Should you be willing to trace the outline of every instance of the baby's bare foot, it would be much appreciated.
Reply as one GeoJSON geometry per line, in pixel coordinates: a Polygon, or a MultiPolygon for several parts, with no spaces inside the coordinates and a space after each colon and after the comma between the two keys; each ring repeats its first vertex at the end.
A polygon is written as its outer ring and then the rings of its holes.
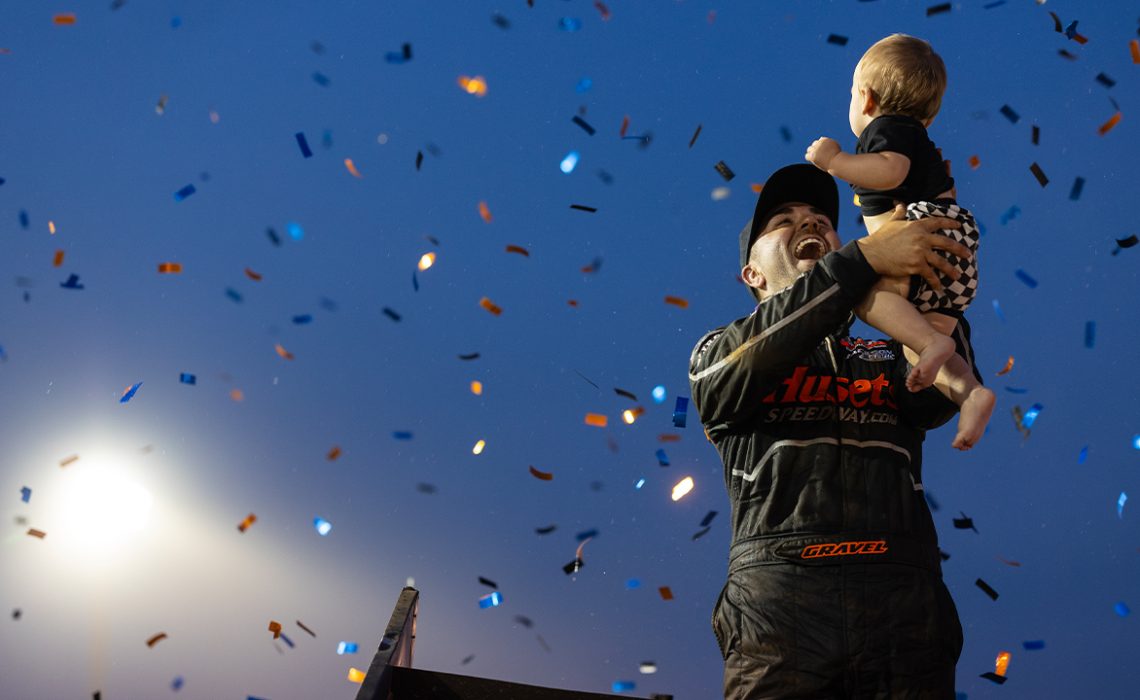
{"type": "Polygon", "coordinates": [[[965,451],[973,447],[982,436],[990,418],[996,401],[996,397],[992,390],[980,386],[971,392],[961,406],[958,424],[958,431],[952,444],[954,448],[965,451]]]}
{"type": "Polygon", "coordinates": [[[940,369],[955,352],[955,346],[952,340],[946,336],[937,333],[919,354],[918,362],[908,375],[906,381],[906,386],[909,391],[916,392],[931,386],[935,380],[940,369]]]}

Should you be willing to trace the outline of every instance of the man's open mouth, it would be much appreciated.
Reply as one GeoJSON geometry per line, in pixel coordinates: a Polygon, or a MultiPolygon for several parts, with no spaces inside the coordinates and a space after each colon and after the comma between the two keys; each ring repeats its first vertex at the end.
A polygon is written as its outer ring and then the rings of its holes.
{"type": "Polygon", "coordinates": [[[799,260],[817,260],[823,257],[829,250],[828,242],[821,236],[809,234],[798,241],[793,250],[794,257],[799,260]]]}

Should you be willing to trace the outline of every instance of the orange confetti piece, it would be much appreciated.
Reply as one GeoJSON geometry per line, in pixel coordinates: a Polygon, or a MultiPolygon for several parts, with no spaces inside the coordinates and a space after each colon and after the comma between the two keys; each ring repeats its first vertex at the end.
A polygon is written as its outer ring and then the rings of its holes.
{"type": "Polygon", "coordinates": [[[486,202],[481,200],[478,205],[478,210],[481,217],[486,223],[490,223],[492,220],[492,215],[486,202]]]}
{"type": "Polygon", "coordinates": [[[158,264],[158,272],[161,274],[177,274],[183,271],[182,265],[180,263],[172,262],[167,262],[158,264]]]}
{"type": "Polygon", "coordinates": [[[77,19],[75,13],[61,13],[53,16],[53,22],[57,25],[74,25],[77,19]]]}
{"type": "Polygon", "coordinates": [[[49,220],[48,223],[49,233],[53,236],[56,232],[56,227],[54,223],[54,222],[49,220]]]}
{"type": "Polygon", "coordinates": [[[161,632],[157,634],[146,640],[146,645],[151,648],[160,641],[168,637],[168,636],[165,632],[161,632]]]}
{"type": "Polygon", "coordinates": [[[268,625],[268,631],[273,632],[273,638],[275,639],[279,638],[281,633],[282,627],[280,623],[276,621],[271,620],[268,625]]]}
{"type": "Polygon", "coordinates": [[[60,467],[66,467],[71,464],[79,460],[79,455],[72,455],[67,457],[60,461],[60,467]]]}
{"type": "Polygon", "coordinates": [[[751,183],[750,188],[753,193],[758,194],[762,191],[763,187],[763,183],[751,183]]]}
{"type": "Polygon", "coordinates": [[[663,443],[672,442],[678,442],[681,440],[681,436],[676,434],[659,434],[658,441],[663,443]]]}
{"type": "Polygon", "coordinates": [[[663,586],[658,589],[660,595],[662,599],[666,601],[673,600],[674,596],[669,586],[663,586]]]}
{"type": "Polygon", "coordinates": [[[481,395],[483,391],[483,387],[482,383],[476,380],[470,383],[470,388],[471,392],[475,395],[481,395]]]}
{"type": "Polygon", "coordinates": [[[554,477],[553,473],[545,472],[539,470],[532,465],[528,467],[531,475],[540,480],[547,481],[551,481],[554,477]]]}
{"type": "Polygon", "coordinates": [[[1120,121],[1122,117],[1122,113],[1118,111],[1103,124],[1098,129],[1098,134],[1102,136],[1106,134],[1114,128],[1120,121]]]}
{"type": "Polygon", "coordinates": [[[691,492],[694,487],[694,482],[691,476],[686,476],[676,484],[673,488],[671,497],[673,501],[678,501],[686,495],[691,492]]]}
{"type": "Polygon", "coordinates": [[[432,267],[436,259],[436,254],[433,252],[429,252],[422,255],[417,265],[417,266],[420,271],[424,271],[432,267]]]}
{"type": "Polygon", "coordinates": [[[363,177],[362,176],[357,169],[353,162],[351,158],[345,158],[344,161],[345,166],[350,173],[350,174],[359,179],[363,177]]]}
{"type": "Polygon", "coordinates": [[[243,519],[237,526],[238,530],[243,533],[247,530],[256,522],[257,518],[255,514],[251,513],[243,519]]]}
{"type": "Polygon", "coordinates": [[[611,12],[606,5],[599,0],[595,0],[594,6],[599,12],[603,21],[609,21],[612,16],[611,12]]]}
{"type": "Polygon", "coordinates": [[[1140,64],[1140,42],[1136,39],[1132,39],[1129,44],[1132,61],[1135,64],[1140,64]]]}
{"type": "Polygon", "coordinates": [[[1006,374],[1010,372],[1014,365],[1015,360],[1013,356],[1009,356],[1009,357],[1003,369],[996,373],[996,376],[1001,376],[1006,374]]]}
{"type": "Polygon", "coordinates": [[[33,528],[29,528],[26,534],[40,539],[46,538],[46,532],[33,528]]]}
{"type": "Polygon", "coordinates": [[[491,301],[488,297],[483,297],[480,301],[480,306],[495,316],[501,315],[502,309],[491,301]]]}
{"type": "Polygon", "coordinates": [[[334,461],[340,457],[342,453],[341,447],[337,446],[333,446],[329,451],[326,456],[329,461],[334,461]]]}
{"type": "Polygon", "coordinates": [[[359,670],[353,667],[350,667],[347,678],[351,682],[362,684],[366,676],[365,672],[359,670]]]}
{"type": "Polygon", "coordinates": [[[977,169],[980,165],[981,162],[980,159],[977,155],[973,155],[969,157],[968,163],[972,169],[977,169]]]}
{"type": "Polygon", "coordinates": [[[622,138],[625,136],[627,131],[630,124],[630,118],[627,114],[623,119],[619,134],[622,138]]]}
{"type": "Polygon", "coordinates": [[[1002,651],[998,655],[995,661],[995,674],[999,676],[1005,676],[1007,671],[1011,656],[1010,652],[1002,651]]]}
{"type": "Polygon", "coordinates": [[[587,413],[584,420],[585,424],[597,427],[606,427],[608,423],[608,417],[602,414],[587,413]]]}
{"type": "Polygon", "coordinates": [[[481,76],[470,77],[461,75],[457,81],[460,87],[468,93],[481,98],[485,96],[487,92],[487,85],[485,79],[481,76]]]}
{"type": "Polygon", "coordinates": [[[262,275],[254,271],[248,267],[243,270],[247,277],[254,281],[260,281],[264,278],[262,275]]]}
{"type": "Polygon", "coordinates": [[[53,259],[53,267],[60,267],[63,263],[65,252],[61,249],[56,251],[55,251],[53,259]]]}
{"type": "Polygon", "coordinates": [[[240,402],[244,400],[244,393],[239,389],[233,389],[230,393],[230,398],[236,402],[240,402]]]}
{"type": "Polygon", "coordinates": [[[664,299],[665,303],[670,304],[677,306],[683,309],[688,308],[689,302],[683,298],[674,296],[666,296],[664,299]]]}
{"type": "Polygon", "coordinates": [[[529,251],[521,246],[513,245],[506,245],[506,252],[511,253],[516,253],[521,255],[525,257],[529,257],[529,251]]]}
{"type": "Polygon", "coordinates": [[[569,306],[576,308],[579,306],[579,302],[577,300],[571,299],[567,302],[569,306]]]}
{"type": "Polygon", "coordinates": [[[996,558],[1003,563],[1009,566],[1018,568],[1021,567],[1021,563],[1013,560],[1008,560],[998,556],[996,558]]]}
{"type": "Polygon", "coordinates": [[[278,355],[284,359],[289,360],[293,360],[294,356],[291,352],[287,351],[283,346],[279,344],[275,344],[275,349],[278,355]]]}
{"type": "Polygon", "coordinates": [[[636,408],[624,410],[622,415],[624,423],[633,424],[645,411],[644,407],[638,406],[636,408]]]}

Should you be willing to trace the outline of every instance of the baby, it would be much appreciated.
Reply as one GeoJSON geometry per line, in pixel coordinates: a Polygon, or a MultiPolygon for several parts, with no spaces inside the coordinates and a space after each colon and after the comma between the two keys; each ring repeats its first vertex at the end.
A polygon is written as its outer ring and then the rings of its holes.
{"type": "MultiPolygon", "coordinates": [[[[818,138],[807,150],[805,158],[819,168],[853,185],[867,230],[871,234],[895,215],[896,205],[905,205],[907,218],[943,217],[958,220],[963,228],[941,231],[976,252],[979,233],[971,213],[956,204],[954,183],[938,150],[925,132],[939,110],[946,85],[945,64],[926,41],[897,33],[875,43],[862,57],[854,72],[849,113],[850,127],[859,140],[854,154],[844,152],[833,138],[818,138]]],[[[952,446],[967,451],[981,438],[995,404],[995,394],[981,385],[964,359],[956,354],[950,337],[977,290],[976,259],[961,259],[938,250],[960,271],[956,279],[941,278],[944,290],[934,290],[922,277],[881,279],[856,310],[861,319],[904,344],[914,366],[907,379],[907,388],[914,392],[932,385],[960,406],[959,427],[952,446]]]]}

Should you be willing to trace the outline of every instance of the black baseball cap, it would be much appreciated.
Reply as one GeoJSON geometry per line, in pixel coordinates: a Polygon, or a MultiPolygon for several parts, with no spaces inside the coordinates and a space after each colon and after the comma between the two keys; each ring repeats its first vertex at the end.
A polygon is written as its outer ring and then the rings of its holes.
{"type": "Polygon", "coordinates": [[[750,248],[772,212],[789,202],[801,202],[819,209],[828,217],[834,230],[838,225],[839,202],[837,186],[833,177],[811,164],[804,163],[785,166],[772,174],[764,185],[759,196],[751,222],[740,232],[740,268],[747,266],[750,248]]]}

